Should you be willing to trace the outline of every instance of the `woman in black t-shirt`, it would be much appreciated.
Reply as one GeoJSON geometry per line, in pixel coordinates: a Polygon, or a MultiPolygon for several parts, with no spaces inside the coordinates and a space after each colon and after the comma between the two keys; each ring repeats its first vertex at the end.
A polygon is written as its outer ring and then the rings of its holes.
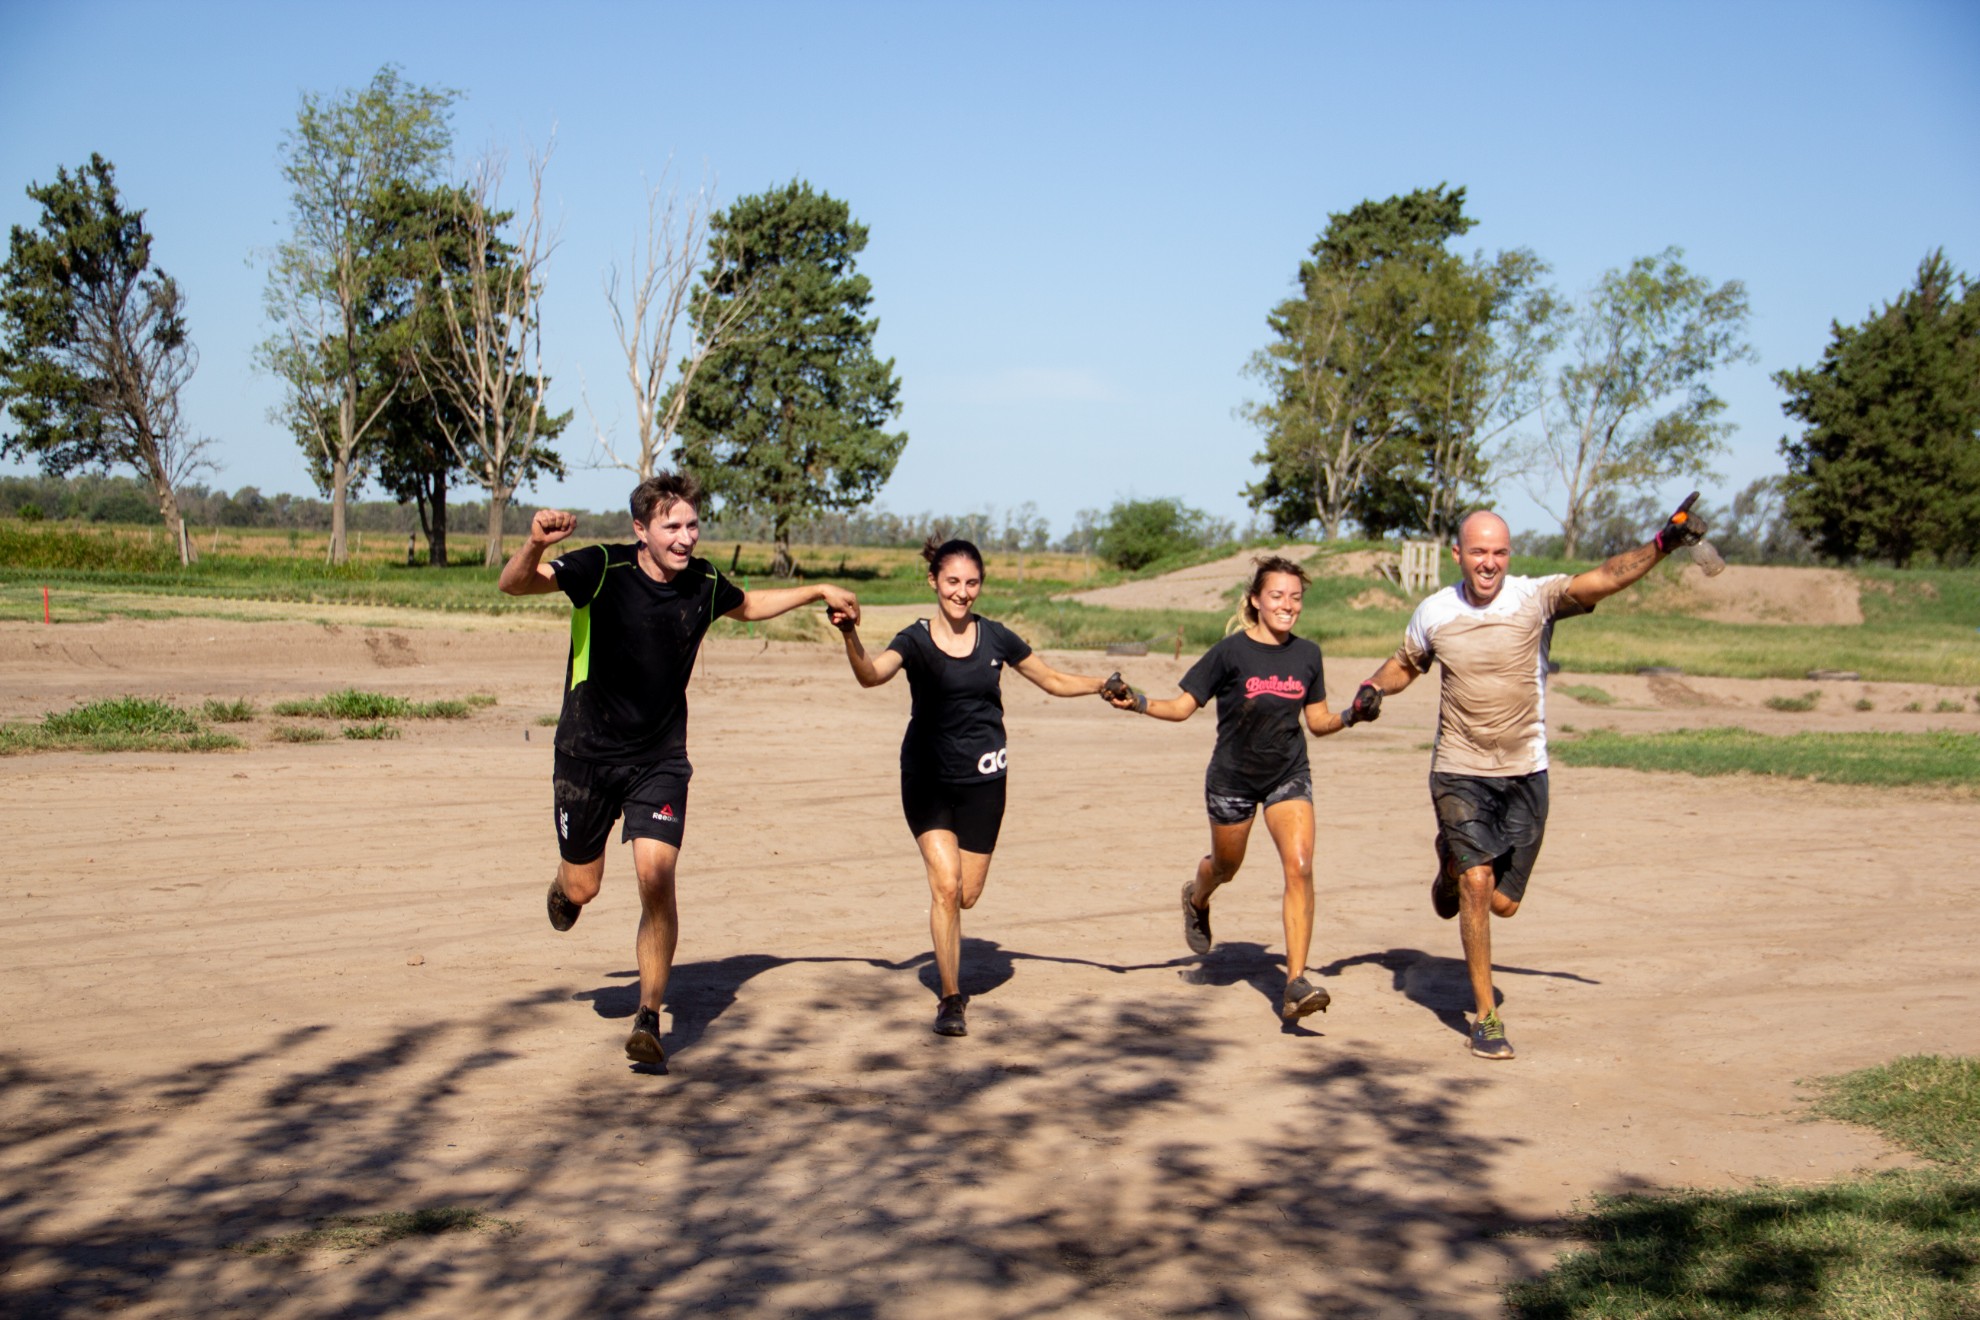
{"type": "Polygon", "coordinates": [[[1301,722],[1316,736],[1325,736],[1373,715],[1370,702],[1360,696],[1341,716],[1332,713],[1325,699],[1321,652],[1315,643],[1291,633],[1301,613],[1307,575],[1297,563],[1277,556],[1258,559],[1242,608],[1248,627],[1214,645],[1182,678],[1180,696],[1158,701],[1126,687],[1109,689],[1108,698],[1117,707],[1180,723],[1215,698],[1219,732],[1204,784],[1212,846],[1182,890],[1184,938],[1191,951],[1206,955],[1212,946],[1207,905],[1215,889],[1233,879],[1244,858],[1253,820],[1260,807],[1282,863],[1285,883],[1283,914],[1287,952],[1282,1018],[1288,1022],[1326,1008],[1331,996],[1305,978],[1314,914],[1312,863],[1315,829],[1310,770],[1301,722]]]}
{"type": "Polygon", "coordinates": [[[923,549],[939,608],[935,617],[909,624],[876,656],[868,656],[857,633],[858,609],[827,611],[832,622],[842,631],[851,668],[862,687],[878,687],[905,670],[912,694],[911,716],[900,754],[903,809],[922,856],[931,893],[930,926],[941,996],[934,1028],[937,1034],[966,1036],[965,997],[960,990],[961,910],[972,908],[981,896],[1004,812],[1007,757],[999,683],[1003,669],[1009,666],[1051,695],[1071,697],[1100,693],[1102,680],[1056,671],[1009,628],[972,612],[985,576],[981,555],[972,543],[954,539],[939,545],[931,537],[923,549]]]}

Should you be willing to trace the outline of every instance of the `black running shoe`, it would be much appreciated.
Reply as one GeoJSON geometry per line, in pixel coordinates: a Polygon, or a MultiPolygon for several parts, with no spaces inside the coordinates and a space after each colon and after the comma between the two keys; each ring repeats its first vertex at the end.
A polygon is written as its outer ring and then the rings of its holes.
{"type": "Polygon", "coordinates": [[[965,995],[956,994],[943,996],[940,1000],[933,1030],[938,1035],[959,1037],[968,1035],[965,1017],[965,995]]]}
{"type": "Polygon", "coordinates": [[[1470,1034],[1470,1050],[1473,1055],[1484,1059],[1498,1061],[1514,1059],[1516,1053],[1506,1037],[1504,1026],[1494,1011],[1485,1015],[1477,1020],[1470,1034]]]}
{"type": "Polygon", "coordinates": [[[581,914],[582,907],[568,899],[562,890],[558,880],[554,876],[547,893],[547,910],[550,923],[555,930],[562,932],[571,929],[581,914]]]}
{"type": "Polygon", "coordinates": [[[1436,850],[1438,861],[1438,869],[1431,888],[1431,894],[1433,909],[1438,917],[1447,920],[1454,918],[1461,910],[1458,878],[1450,874],[1450,869],[1442,849],[1438,846],[1436,850]]]}
{"type": "Polygon", "coordinates": [[[662,1065],[665,1061],[665,1053],[659,1037],[659,1023],[657,1012],[651,1008],[641,1007],[636,1014],[632,1030],[625,1043],[625,1052],[628,1059],[634,1062],[652,1065],[662,1065]]]}
{"type": "Polygon", "coordinates": [[[1327,1009],[1331,1001],[1329,992],[1310,983],[1304,976],[1300,976],[1287,985],[1281,1011],[1283,1020],[1292,1021],[1327,1009]]]}
{"type": "Polygon", "coordinates": [[[1190,950],[1199,955],[1206,955],[1212,947],[1212,937],[1208,909],[1195,907],[1191,897],[1194,888],[1193,882],[1186,882],[1182,889],[1183,930],[1185,941],[1190,950]]]}

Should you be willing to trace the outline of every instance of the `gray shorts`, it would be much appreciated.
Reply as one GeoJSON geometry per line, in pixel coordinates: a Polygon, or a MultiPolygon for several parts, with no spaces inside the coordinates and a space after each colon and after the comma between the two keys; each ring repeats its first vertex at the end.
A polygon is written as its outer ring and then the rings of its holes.
{"type": "Polygon", "coordinates": [[[1206,808],[1211,822],[1220,825],[1235,825],[1249,822],[1259,808],[1294,799],[1312,800],[1311,770],[1302,770],[1289,777],[1260,798],[1222,794],[1212,791],[1206,784],[1205,795],[1206,808]]]}

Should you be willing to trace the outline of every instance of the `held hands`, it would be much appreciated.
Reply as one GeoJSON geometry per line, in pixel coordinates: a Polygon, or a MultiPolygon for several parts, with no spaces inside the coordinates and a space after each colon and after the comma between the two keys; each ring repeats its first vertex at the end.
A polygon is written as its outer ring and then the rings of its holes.
{"type": "Polygon", "coordinates": [[[577,520],[574,514],[560,510],[542,509],[536,512],[532,520],[530,535],[531,542],[540,547],[547,547],[568,538],[576,529],[577,520]]]}
{"type": "Polygon", "coordinates": [[[855,595],[842,588],[827,584],[822,587],[826,616],[829,623],[843,633],[851,633],[859,623],[860,613],[855,595]]]}
{"type": "Polygon", "coordinates": [[[1693,491],[1670,517],[1665,526],[1656,535],[1654,543],[1659,552],[1667,555],[1679,548],[1695,544],[1704,538],[1706,531],[1703,521],[1689,512],[1698,495],[1698,491],[1693,491]]]}
{"type": "Polygon", "coordinates": [[[1125,682],[1117,670],[1102,684],[1099,695],[1116,708],[1146,714],[1148,699],[1146,694],[1133,688],[1125,682]]]}
{"type": "Polygon", "coordinates": [[[1357,691],[1352,701],[1340,715],[1342,727],[1351,727],[1356,724],[1376,720],[1379,716],[1383,694],[1381,689],[1370,682],[1364,682],[1357,691]]]}

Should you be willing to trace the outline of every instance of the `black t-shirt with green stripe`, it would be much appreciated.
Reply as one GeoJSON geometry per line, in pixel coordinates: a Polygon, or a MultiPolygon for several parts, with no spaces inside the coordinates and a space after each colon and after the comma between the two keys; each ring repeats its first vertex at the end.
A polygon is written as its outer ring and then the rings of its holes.
{"type": "Polygon", "coordinates": [[[711,622],[742,604],[744,592],[698,557],[668,583],[653,579],[637,564],[638,545],[597,545],[569,552],[550,563],[558,585],[572,601],[571,641],[564,694],[554,745],[564,754],[608,765],[686,765],[687,686],[698,647],[711,622]]]}
{"type": "Polygon", "coordinates": [[[901,750],[902,773],[927,777],[946,783],[966,783],[1005,778],[1007,759],[999,679],[1005,666],[1020,663],[1032,653],[1028,643],[1002,624],[977,616],[975,646],[966,657],[949,656],[934,643],[928,619],[918,620],[899,632],[887,647],[902,656],[912,695],[911,717],[901,750]]]}

